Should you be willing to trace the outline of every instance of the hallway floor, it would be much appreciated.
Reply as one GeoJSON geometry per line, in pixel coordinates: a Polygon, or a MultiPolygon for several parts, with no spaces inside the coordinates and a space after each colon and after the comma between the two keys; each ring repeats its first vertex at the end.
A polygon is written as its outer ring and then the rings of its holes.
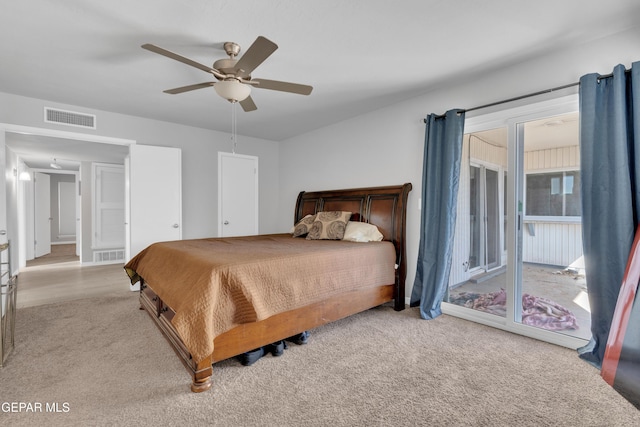
{"type": "Polygon", "coordinates": [[[28,262],[26,267],[20,270],[17,280],[17,308],[21,308],[115,293],[129,288],[129,281],[122,264],[117,264],[82,266],[75,254],[75,245],[53,245],[51,254],[36,259],[28,262]]]}

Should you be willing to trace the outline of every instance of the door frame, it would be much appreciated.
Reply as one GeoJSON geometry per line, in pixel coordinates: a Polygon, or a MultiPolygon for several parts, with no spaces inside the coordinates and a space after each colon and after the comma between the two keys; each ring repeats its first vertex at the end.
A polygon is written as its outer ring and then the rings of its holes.
{"type": "Polygon", "coordinates": [[[506,274],[508,296],[506,317],[497,316],[463,307],[443,301],[441,306],[443,313],[554,344],[574,349],[586,345],[588,340],[529,326],[508,320],[516,318],[521,307],[515,291],[516,282],[521,276],[521,268],[522,248],[521,249],[523,216],[522,206],[523,194],[523,177],[518,176],[518,171],[523,171],[523,157],[520,152],[524,148],[519,146],[518,141],[522,141],[523,128],[520,124],[530,120],[550,116],[563,114],[578,110],[578,96],[575,94],[542,101],[473,117],[466,119],[464,133],[471,133],[499,127],[507,127],[509,147],[508,153],[507,174],[510,188],[507,194],[508,227],[506,239],[508,260],[506,274]]]}
{"type": "Polygon", "coordinates": [[[503,173],[501,166],[476,159],[470,159],[469,168],[478,168],[479,211],[480,218],[477,222],[479,227],[479,243],[478,264],[469,269],[470,274],[477,274],[480,272],[487,272],[500,268],[504,265],[503,248],[503,226],[502,205],[503,189],[500,180],[503,173]],[[489,232],[491,228],[489,225],[489,209],[487,175],[488,170],[496,173],[497,179],[495,191],[497,192],[496,206],[495,206],[497,218],[494,218],[496,222],[494,231],[495,235],[496,246],[494,255],[496,259],[491,265],[488,260],[490,255],[489,242],[489,232]]]}
{"type": "MultiPolygon", "coordinates": [[[[20,133],[45,137],[61,138],[94,143],[99,143],[130,146],[137,143],[136,140],[66,131],[28,126],[17,125],[8,123],[0,123],[0,133],[2,133],[0,140],[0,150],[2,150],[2,165],[5,169],[7,160],[4,155],[6,147],[6,133],[20,133]]],[[[7,229],[7,238],[12,241],[12,253],[20,254],[15,270],[17,274],[20,267],[26,266],[26,260],[20,259],[25,252],[19,249],[28,243],[20,240],[25,235],[24,230],[24,219],[19,217],[19,213],[23,215],[22,208],[18,208],[17,200],[12,200],[11,203],[7,203],[7,208],[5,212],[0,212],[0,215],[6,215],[6,221],[12,216],[18,218],[18,222],[17,227],[23,230],[13,229],[7,229]],[[16,212],[9,212],[9,209],[14,209],[16,212]]]]}
{"type": "MultiPolygon", "coordinates": [[[[33,240],[35,232],[34,227],[35,208],[34,203],[34,181],[25,181],[23,186],[19,186],[17,193],[18,200],[17,204],[18,208],[18,217],[20,222],[20,226],[25,234],[19,240],[20,242],[24,241],[26,247],[21,252],[16,259],[19,259],[21,268],[25,266],[26,262],[35,258],[33,245],[26,244],[33,240]]],[[[79,220],[81,213],[80,209],[81,199],[79,192],[79,183],[80,173],[76,171],[53,170],[49,169],[34,168],[27,170],[33,174],[40,172],[50,175],[70,175],[74,176],[75,212],[75,217],[76,237],[75,241],[76,247],[76,256],[80,255],[81,244],[82,240],[80,222],[79,220]]],[[[22,159],[18,160],[23,163],[22,159]]]]}

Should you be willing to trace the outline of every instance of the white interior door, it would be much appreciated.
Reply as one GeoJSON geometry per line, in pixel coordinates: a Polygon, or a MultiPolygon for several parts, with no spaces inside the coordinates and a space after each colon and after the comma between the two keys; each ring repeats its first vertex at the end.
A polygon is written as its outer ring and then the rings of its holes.
{"type": "Polygon", "coordinates": [[[59,221],[58,228],[60,236],[76,236],[76,207],[75,186],[75,182],[58,182],[58,217],[59,221]]]}
{"type": "MultiPolygon", "coordinates": [[[[2,173],[0,176],[0,243],[6,243],[8,239],[7,229],[6,192],[6,174],[2,173]]],[[[7,165],[6,165],[5,133],[3,129],[0,129],[0,163],[5,171],[7,165]]]]}
{"type": "Polygon", "coordinates": [[[51,204],[50,200],[51,196],[50,176],[47,174],[36,172],[34,181],[35,195],[35,236],[34,253],[36,258],[51,253],[51,204]]]}
{"type": "Polygon", "coordinates": [[[82,200],[80,188],[80,174],[76,173],[74,184],[75,210],[75,218],[76,226],[75,224],[76,242],[76,256],[79,257],[82,252],[82,200]]]}
{"type": "MultiPolygon", "coordinates": [[[[128,260],[150,244],[156,242],[178,240],[182,238],[181,209],[181,150],[176,148],[141,145],[132,145],[125,165],[127,174],[127,198],[128,212],[126,224],[127,243],[126,256],[128,260]]],[[[137,286],[131,289],[136,290],[137,286]]]]}
{"type": "Polygon", "coordinates": [[[92,172],[94,185],[93,198],[93,228],[94,232],[92,241],[94,248],[122,248],[125,243],[125,196],[123,192],[125,178],[124,167],[120,165],[94,163],[92,172]]]}
{"type": "Polygon", "coordinates": [[[218,235],[224,237],[250,235],[258,234],[258,157],[220,152],[218,157],[219,161],[218,222],[219,220],[218,235]]]}
{"type": "MultiPolygon", "coordinates": [[[[7,227],[6,196],[6,174],[1,172],[0,177],[0,244],[8,242],[7,227]]],[[[0,163],[5,171],[6,170],[5,145],[5,132],[0,128],[0,163]]],[[[5,293],[0,291],[0,321],[4,314],[6,301],[5,293]]]]}

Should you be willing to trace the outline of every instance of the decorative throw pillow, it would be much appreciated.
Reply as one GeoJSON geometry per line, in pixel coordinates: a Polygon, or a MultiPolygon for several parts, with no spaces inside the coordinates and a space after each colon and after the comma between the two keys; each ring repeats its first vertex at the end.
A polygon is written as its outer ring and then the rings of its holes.
{"type": "Polygon", "coordinates": [[[309,232],[316,217],[316,215],[309,214],[304,217],[295,224],[291,231],[293,237],[297,237],[306,235],[309,232]]]}
{"type": "Polygon", "coordinates": [[[347,224],[343,239],[344,240],[358,242],[383,241],[383,236],[382,234],[375,225],[367,223],[354,221],[349,221],[347,224]]]}
{"type": "Polygon", "coordinates": [[[324,212],[318,212],[309,232],[307,235],[306,239],[311,240],[342,240],[346,228],[346,224],[351,216],[351,212],[339,211],[326,211],[324,212]]]}

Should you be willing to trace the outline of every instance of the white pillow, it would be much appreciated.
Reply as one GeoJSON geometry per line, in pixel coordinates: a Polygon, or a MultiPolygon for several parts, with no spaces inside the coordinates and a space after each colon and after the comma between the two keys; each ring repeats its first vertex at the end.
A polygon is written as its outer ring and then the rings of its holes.
{"type": "Polygon", "coordinates": [[[383,236],[375,225],[356,221],[349,221],[346,226],[344,236],[342,240],[346,240],[351,241],[358,242],[383,241],[383,236]]]}

